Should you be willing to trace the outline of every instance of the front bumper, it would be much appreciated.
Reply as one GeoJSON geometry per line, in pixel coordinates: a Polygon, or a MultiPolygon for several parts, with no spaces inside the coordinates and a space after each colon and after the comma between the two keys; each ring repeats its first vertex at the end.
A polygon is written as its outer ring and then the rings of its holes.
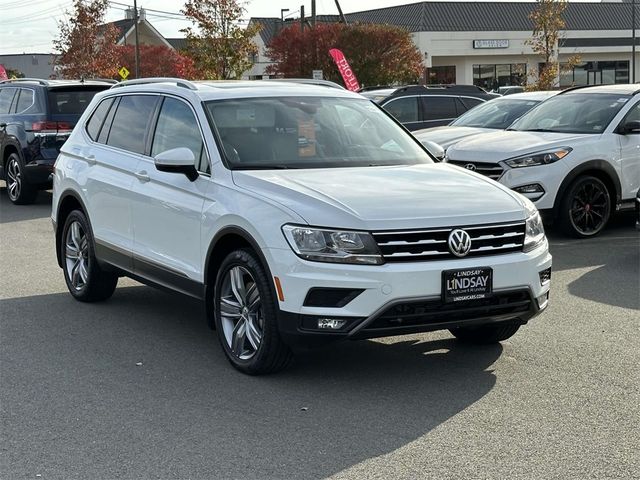
{"type": "Polygon", "coordinates": [[[297,257],[292,251],[284,249],[269,249],[265,251],[273,275],[279,277],[284,298],[280,303],[279,326],[285,340],[296,344],[306,336],[305,343],[322,343],[327,340],[343,338],[368,338],[451,328],[467,325],[500,321],[514,321],[524,324],[546,307],[546,301],[539,305],[537,299],[547,298],[551,282],[541,283],[540,272],[550,268],[552,260],[546,243],[528,254],[520,252],[501,255],[425,262],[389,263],[377,266],[344,265],[305,261],[297,257]],[[478,267],[491,267],[493,271],[493,290],[495,299],[505,295],[520,295],[520,305],[515,306],[505,296],[502,305],[478,304],[442,304],[442,270],[478,267]],[[305,299],[309,291],[315,288],[356,289],[363,291],[341,308],[305,306],[305,299]],[[308,327],[319,318],[343,319],[347,322],[341,330],[324,333],[308,327]],[[406,307],[404,313],[390,310],[399,305],[406,307]],[[406,312],[412,308],[419,308],[414,313],[406,312]],[[410,316],[414,321],[406,321],[410,316]]]}

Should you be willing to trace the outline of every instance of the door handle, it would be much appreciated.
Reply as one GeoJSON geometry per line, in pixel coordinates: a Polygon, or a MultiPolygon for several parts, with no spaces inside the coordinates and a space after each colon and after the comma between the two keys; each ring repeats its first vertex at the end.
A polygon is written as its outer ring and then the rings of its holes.
{"type": "Polygon", "coordinates": [[[150,181],[150,177],[146,171],[144,170],[137,172],[134,174],[135,176],[140,182],[145,183],[150,181]]]}

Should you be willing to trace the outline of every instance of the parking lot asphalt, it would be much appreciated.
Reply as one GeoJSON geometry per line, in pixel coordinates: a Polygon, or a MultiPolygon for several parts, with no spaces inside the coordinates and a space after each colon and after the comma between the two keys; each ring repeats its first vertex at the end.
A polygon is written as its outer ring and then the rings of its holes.
{"type": "Polygon", "coordinates": [[[11,205],[2,186],[0,202],[0,479],[91,479],[188,478],[307,479],[331,477],[345,479],[632,479],[640,476],[640,242],[631,216],[621,217],[599,238],[578,241],[550,235],[554,266],[551,305],[546,312],[499,346],[473,347],[460,345],[446,332],[347,343],[299,357],[291,368],[277,375],[248,378],[230,367],[197,302],[122,279],[111,300],[100,304],[82,304],[70,298],[55,259],[50,213],[50,193],[42,192],[36,205],[20,207],[11,205]]]}

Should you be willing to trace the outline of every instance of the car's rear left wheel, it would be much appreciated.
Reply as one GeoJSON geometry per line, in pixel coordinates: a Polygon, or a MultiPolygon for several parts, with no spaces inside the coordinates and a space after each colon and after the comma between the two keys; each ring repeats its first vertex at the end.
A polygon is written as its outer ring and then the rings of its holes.
{"type": "Polygon", "coordinates": [[[16,153],[11,153],[8,158],[5,171],[5,177],[7,193],[11,202],[17,205],[21,205],[33,203],[37,197],[38,189],[34,186],[26,183],[24,175],[24,168],[22,162],[16,153]]]}
{"type": "Polygon", "coordinates": [[[269,280],[261,263],[254,252],[248,249],[238,249],[227,256],[222,263],[218,272],[214,293],[214,310],[216,330],[221,344],[227,357],[232,365],[242,372],[254,375],[275,372],[286,367],[292,358],[291,350],[281,339],[277,324],[277,304],[269,280]]]}
{"type": "Polygon", "coordinates": [[[117,285],[118,277],[116,273],[103,271],[100,267],[95,256],[95,246],[88,222],[83,212],[79,210],[74,210],[67,217],[63,228],[60,254],[63,261],[63,266],[65,281],[70,292],[75,299],[85,302],[93,302],[105,300],[111,297],[117,285]]]}

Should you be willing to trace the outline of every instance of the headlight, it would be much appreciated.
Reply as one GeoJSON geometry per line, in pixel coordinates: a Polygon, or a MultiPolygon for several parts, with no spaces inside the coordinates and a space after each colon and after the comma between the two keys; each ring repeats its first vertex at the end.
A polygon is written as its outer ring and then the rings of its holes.
{"type": "Polygon", "coordinates": [[[573,150],[567,147],[568,148],[559,148],[555,150],[527,155],[507,160],[504,163],[513,168],[518,168],[543,165],[553,163],[563,158],[573,150]]]}
{"type": "Polygon", "coordinates": [[[523,252],[528,252],[533,250],[546,241],[546,239],[543,224],[539,213],[534,206],[533,210],[528,209],[529,215],[526,221],[526,227],[525,240],[523,248],[523,252]]]}
{"type": "Polygon", "coordinates": [[[383,263],[383,259],[373,238],[369,233],[363,232],[331,230],[289,225],[284,225],[282,229],[289,244],[295,253],[302,258],[315,261],[338,263],[371,264],[375,265],[383,263]]]}

